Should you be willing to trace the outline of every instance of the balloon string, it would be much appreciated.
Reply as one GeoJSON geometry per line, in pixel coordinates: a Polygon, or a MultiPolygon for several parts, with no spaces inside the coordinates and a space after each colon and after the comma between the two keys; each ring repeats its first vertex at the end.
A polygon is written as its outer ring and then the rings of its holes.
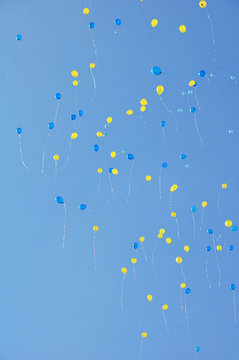
{"type": "Polygon", "coordinates": [[[217,61],[216,60],[216,45],[215,40],[214,29],[211,18],[207,10],[206,9],[206,13],[210,24],[211,29],[211,33],[213,45],[213,62],[217,61]]]}
{"type": "Polygon", "coordinates": [[[201,112],[201,111],[198,99],[196,88],[195,89],[195,97],[197,106],[200,112],[201,112]]]}
{"type": "Polygon", "coordinates": [[[142,241],[141,244],[142,250],[146,263],[148,262],[147,259],[144,249],[142,241]]]}
{"type": "Polygon", "coordinates": [[[45,156],[47,144],[49,136],[49,131],[45,142],[45,144],[43,149],[42,164],[41,172],[43,175],[44,171],[45,156]]]}
{"type": "Polygon", "coordinates": [[[133,268],[134,280],[136,279],[136,274],[135,265],[133,263],[133,268]]]}
{"type": "Polygon", "coordinates": [[[114,190],[113,188],[111,179],[110,174],[109,172],[108,174],[110,185],[111,190],[112,194],[114,190]]]}
{"type": "Polygon", "coordinates": [[[204,220],[204,206],[203,209],[201,221],[199,232],[198,238],[197,240],[198,242],[201,234],[201,232],[204,220]]]}
{"type": "Polygon", "coordinates": [[[177,217],[175,217],[177,229],[177,236],[179,241],[181,242],[181,239],[179,231],[179,225],[177,217]]]}
{"type": "Polygon", "coordinates": [[[65,203],[64,204],[64,211],[65,213],[64,218],[64,222],[63,237],[63,241],[62,246],[64,250],[64,246],[66,234],[66,223],[67,215],[65,203]]]}
{"type": "Polygon", "coordinates": [[[165,108],[169,113],[172,113],[172,110],[168,108],[168,107],[160,95],[159,98],[160,96],[160,100],[165,108]]]}
{"type": "Polygon", "coordinates": [[[128,203],[130,195],[131,191],[131,180],[134,166],[135,162],[133,160],[133,162],[130,169],[129,178],[128,193],[126,202],[127,201],[128,203]]]}
{"type": "Polygon", "coordinates": [[[193,212],[192,213],[193,224],[194,238],[194,242],[196,239],[196,232],[195,219],[193,212]]]}
{"type": "Polygon", "coordinates": [[[143,347],[143,338],[141,338],[141,343],[140,347],[139,358],[137,359],[141,360],[143,347]]]}
{"type": "Polygon", "coordinates": [[[93,36],[92,31],[93,30],[89,29],[90,30],[90,34],[92,41],[93,47],[95,54],[95,58],[96,58],[95,62],[97,65],[97,51],[95,42],[93,36]]]}
{"type": "Polygon", "coordinates": [[[157,270],[156,272],[154,261],[156,249],[157,240],[156,239],[152,253],[152,265],[153,271],[155,274],[156,276],[157,274],[157,270]]]}
{"type": "Polygon", "coordinates": [[[172,214],[172,204],[173,206],[172,201],[172,192],[170,192],[169,205],[170,211],[172,214]]]}
{"type": "Polygon", "coordinates": [[[59,101],[58,99],[57,104],[56,111],[54,120],[55,128],[56,126],[57,119],[59,108],[59,101]]]}
{"type": "Polygon", "coordinates": [[[96,256],[95,241],[95,233],[94,231],[93,242],[93,255],[94,269],[96,272],[96,256]]]}
{"type": "Polygon", "coordinates": [[[194,122],[196,129],[198,135],[202,146],[204,146],[204,144],[199,130],[197,122],[196,116],[194,113],[194,122]]]}
{"type": "Polygon", "coordinates": [[[56,181],[57,175],[57,162],[55,159],[55,174],[54,181],[56,181]]]}
{"type": "Polygon", "coordinates": [[[28,169],[23,159],[22,150],[21,142],[20,133],[19,136],[19,150],[22,163],[22,164],[27,171],[28,169]]]}
{"type": "Polygon", "coordinates": [[[205,270],[206,268],[206,275],[208,280],[209,286],[210,291],[212,287],[211,284],[211,283],[208,273],[208,255],[206,258],[206,265],[205,270]]]}
{"type": "Polygon", "coordinates": [[[101,175],[99,175],[99,179],[97,189],[97,193],[98,193],[100,188],[101,182],[101,175]]]}
{"type": "Polygon", "coordinates": [[[168,336],[169,338],[170,336],[168,326],[164,312],[164,310],[162,310],[162,314],[164,321],[168,336]]]}
{"type": "Polygon", "coordinates": [[[218,214],[221,220],[223,220],[222,214],[220,206],[221,195],[220,193],[217,199],[217,208],[218,214]]]}
{"type": "Polygon", "coordinates": [[[187,329],[188,335],[189,333],[189,326],[188,315],[187,311],[186,298],[186,293],[185,296],[185,315],[186,319],[187,329]]]}
{"type": "Polygon", "coordinates": [[[180,262],[180,267],[182,275],[184,282],[185,284],[186,282],[185,276],[183,270],[182,265],[180,262]]]}
{"type": "MultiPolygon", "coordinates": [[[[76,113],[78,108],[77,93],[77,89],[75,88],[77,88],[75,85],[74,90],[75,103],[76,109],[76,113]]],[[[75,125],[75,120],[74,123],[75,125]]]]}
{"type": "Polygon", "coordinates": [[[163,146],[164,148],[166,144],[166,140],[164,128],[162,127],[163,141],[163,146]]]}
{"type": "Polygon", "coordinates": [[[236,301],[235,294],[235,290],[233,290],[233,302],[234,316],[234,320],[236,326],[236,301]]]}
{"type": "Polygon", "coordinates": [[[123,312],[123,298],[124,286],[125,278],[126,274],[124,274],[122,282],[121,294],[120,297],[121,309],[123,312]]]}
{"type": "Polygon", "coordinates": [[[159,191],[160,201],[162,198],[162,185],[161,174],[161,170],[160,168],[159,181],[159,191]]]}
{"type": "Polygon", "coordinates": [[[180,297],[181,311],[181,315],[183,312],[183,307],[182,294],[182,287],[180,290],[180,297]]]}
{"type": "Polygon", "coordinates": [[[96,90],[96,83],[94,75],[92,69],[90,68],[91,75],[93,80],[94,88],[94,92],[92,100],[94,99],[96,90]]]}

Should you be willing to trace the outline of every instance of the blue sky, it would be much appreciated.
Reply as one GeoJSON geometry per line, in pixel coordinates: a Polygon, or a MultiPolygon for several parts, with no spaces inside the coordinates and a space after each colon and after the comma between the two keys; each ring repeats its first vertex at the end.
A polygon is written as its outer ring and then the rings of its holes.
{"type": "Polygon", "coordinates": [[[0,3],[1,43],[1,84],[0,88],[2,128],[0,135],[2,169],[0,267],[1,280],[0,317],[0,358],[4,360],[77,359],[163,359],[237,359],[238,325],[234,323],[233,294],[229,284],[235,283],[236,312],[239,310],[238,291],[238,234],[225,227],[225,219],[238,226],[238,191],[239,181],[237,169],[238,137],[237,105],[238,101],[238,3],[234,1],[208,1],[207,9],[201,9],[196,1],[97,1],[70,1],[33,2],[24,0],[20,3],[12,0],[0,3]],[[180,267],[175,260],[178,255],[183,258],[182,268],[191,294],[182,293],[183,309],[181,313],[180,284],[183,280],[180,267]],[[63,250],[64,206],[56,203],[55,196],[64,197],[67,216],[65,246],[63,250]],[[47,125],[54,120],[57,107],[56,92],[61,93],[56,127],[50,132],[47,125]],[[215,245],[222,245],[222,250],[206,253],[206,246],[213,246],[213,237],[206,232],[213,228],[215,245]],[[28,170],[22,166],[16,127],[22,127],[21,141],[22,153],[28,170]],[[128,270],[124,281],[123,310],[119,304],[123,277],[121,269],[124,265],[128,270]],[[93,225],[99,225],[99,231],[95,233],[96,271],[93,260],[93,225]],[[73,87],[71,70],[79,71],[79,86],[73,87]],[[165,312],[169,333],[168,337],[161,310],[163,303],[170,307],[165,312]],[[97,52],[96,59],[89,26],[90,21],[96,23],[92,33],[97,52]],[[158,65],[163,73],[155,77],[151,72],[151,67],[158,65]],[[146,97],[148,104],[145,112],[140,112],[140,101],[146,97]],[[194,236],[191,207],[195,207],[196,240],[194,236]],[[96,82],[95,90],[89,66],[92,62],[97,64],[93,72],[96,82]],[[175,183],[179,187],[172,195],[172,209],[170,209],[170,188],[175,183]],[[44,173],[41,173],[43,150],[47,138],[44,173]],[[82,109],[85,114],[73,121],[69,117],[82,109]],[[53,154],[59,154],[56,180],[53,154]],[[140,356],[141,334],[144,330],[147,334],[140,356]],[[165,86],[161,99],[155,90],[158,85],[165,86]],[[171,210],[177,213],[179,240],[175,220],[170,216],[171,210]],[[201,226],[203,199],[208,203],[201,226]],[[110,167],[118,169],[119,175],[107,174],[110,167]],[[160,228],[166,229],[162,240],[157,237],[160,228]],[[207,77],[202,78],[197,75],[200,70],[206,70],[207,77]],[[134,277],[131,257],[137,258],[134,277]],[[206,272],[206,260],[212,288],[210,290],[206,272]],[[143,244],[146,260],[139,239],[140,235],[146,238],[143,244]],[[188,86],[189,80],[196,80],[197,86],[192,88],[188,86]],[[78,132],[78,139],[71,141],[71,132],[78,132]],[[182,23],[188,30],[183,34],[178,29],[182,23]],[[155,17],[159,22],[155,29],[150,26],[155,17]],[[113,21],[119,17],[123,23],[117,27],[113,21]],[[203,140],[202,146],[197,132],[195,120],[203,140]],[[135,160],[127,160],[127,153],[134,154],[135,160]],[[108,127],[106,120],[110,115],[114,119],[108,127]],[[188,316],[188,332],[185,312],[185,297],[188,316]],[[85,7],[90,9],[89,15],[82,15],[85,7]],[[125,114],[128,109],[134,110],[132,117],[125,114]],[[97,154],[92,148],[96,143],[100,148],[97,154]],[[168,237],[173,238],[170,246],[164,241],[168,237]],[[98,131],[105,133],[101,139],[95,135],[98,131]],[[118,153],[113,160],[110,156],[111,150],[118,153]],[[153,294],[152,302],[147,301],[147,294],[153,294]],[[17,33],[22,35],[22,41],[15,40],[17,33]],[[195,115],[188,110],[194,105],[196,109],[195,115]],[[80,204],[87,204],[86,210],[80,210],[80,204]],[[227,249],[230,244],[236,246],[232,252],[227,249]],[[151,175],[151,182],[146,182],[145,175],[151,175]],[[96,172],[99,167],[103,169],[101,176],[96,172]],[[139,243],[138,249],[134,250],[134,241],[139,243]],[[187,154],[186,160],[181,159],[180,154],[187,154]],[[227,183],[227,189],[222,189],[221,183],[227,183]],[[184,245],[191,247],[185,254],[184,245]],[[161,168],[165,161],[168,168],[161,168]],[[194,350],[200,345],[199,354],[194,350]],[[166,123],[163,131],[161,121],[166,123]]]}

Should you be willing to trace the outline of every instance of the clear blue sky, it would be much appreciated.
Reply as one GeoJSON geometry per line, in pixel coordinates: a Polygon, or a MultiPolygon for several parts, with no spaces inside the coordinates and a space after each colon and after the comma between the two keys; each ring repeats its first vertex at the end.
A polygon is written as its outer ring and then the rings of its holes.
{"type": "MultiPolygon", "coordinates": [[[[8,1],[0,2],[1,51],[0,66],[1,129],[0,136],[1,155],[0,298],[0,360],[139,359],[142,330],[149,334],[143,342],[141,359],[199,359],[238,360],[238,324],[234,325],[232,282],[238,286],[238,232],[233,232],[223,224],[228,219],[238,226],[239,177],[238,172],[238,100],[239,90],[237,81],[239,60],[238,41],[239,29],[238,25],[239,3],[234,0],[210,0],[205,10],[200,8],[197,1],[108,0],[102,1],[8,1]],[[180,268],[175,259],[178,255],[183,258],[182,268],[191,293],[186,295],[189,330],[188,334],[185,312],[180,306],[180,284],[183,280],[180,268]],[[65,247],[62,248],[64,208],[54,200],[59,195],[64,198],[67,213],[65,247]],[[175,219],[170,216],[170,187],[175,183],[179,188],[172,195],[172,210],[176,212],[181,242],[178,238],[175,219]],[[213,229],[215,244],[223,246],[221,251],[206,253],[206,246],[213,246],[212,236],[207,233],[208,228],[213,229]],[[57,105],[56,92],[61,92],[56,128],[49,133],[48,123],[54,121],[57,105]],[[21,141],[23,158],[29,170],[24,169],[20,158],[17,127],[22,127],[21,141]],[[123,312],[119,304],[123,277],[121,266],[128,268],[124,283],[123,312]],[[93,260],[93,225],[100,226],[95,238],[96,272],[93,260]],[[196,106],[195,118],[205,146],[200,143],[193,116],[189,109],[196,106]],[[170,336],[168,337],[161,311],[163,303],[169,306],[165,314],[170,336]],[[79,71],[79,86],[73,87],[71,70],[79,71]],[[119,175],[109,175],[114,191],[110,189],[108,167],[118,168],[119,175]],[[89,25],[91,21],[96,24],[92,32],[97,51],[96,61],[89,25]],[[195,213],[196,235],[195,241],[191,209],[192,205],[198,207],[195,213]],[[96,95],[89,66],[92,62],[97,64],[93,71],[96,82],[96,95]],[[145,97],[149,103],[145,112],[140,112],[140,101],[145,97]],[[161,76],[153,76],[151,68],[157,65],[163,70],[161,76]],[[69,115],[77,113],[81,108],[85,114],[72,122],[69,115]],[[203,199],[208,203],[200,233],[203,199]],[[41,174],[43,150],[48,134],[44,170],[41,174]],[[165,86],[161,101],[155,89],[158,85],[165,86]],[[53,154],[59,154],[56,180],[53,154]],[[139,240],[140,235],[145,237],[144,246],[146,261],[139,240]],[[166,229],[162,240],[157,238],[160,228],[166,229]],[[208,273],[212,286],[210,291],[206,271],[206,258],[208,262],[208,273]],[[208,77],[201,78],[196,74],[204,69],[208,77]],[[105,127],[108,115],[114,119],[109,127],[105,127]],[[160,121],[165,121],[165,144],[160,121]],[[193,89],[187,85],[191,79],[198,83],[193,89]],[[188,30],[183,34],[178,30],[182,23],[188,30]],[[79,135],[75,141],[69,139],[75,130],[79,135]],[[131,161],[126,158],[127,153],[134,153],[135,159],[131,161]],[[136,256],[135,279],[131,261],[136,256]],[[155,17],[159,22],[155,29],[150,26],[155,17]],[[113,21],[119,17],[123,23],[117,27],[113,21]],[[147,302],[147,294],[153,294],[153,302],[147,302]],[[84,6],[90,9],[89,15],[83,15],[84,6]],[[96,132],[101,130],[106,136],[98,138],[96,132]],[[92,147],[97,143],[101,149],[96,153],[92,147]],[[125,115],[128,108],[134,111],[132,116],[125,115]],[[103,169],[99,185],[98,167],[103,169]],[[168,237],[173,238],[170,246],[164,241],[168,237]],[[82,203],[88,206],[83,212],[79,207],[82,203]],[[22,35],[22,41],[15,40],[17,33],[22,35]],[[111,151],[116,151],[116,158],[110,158],[111,151]],[[151,182],[146,182],[145,175],[151,175],[151,182]],[[180,159],[180,154],[187,154],[186,160],[180,159]],[[227,189],[221,189],[221,183],[227,183],[227,189]],[[235,247],[232,252],[227,249],[232,243],[235,247]],[[195,346],[200,346],[200,352],[196,355],[195,346]],[[134,250],[134,241],[139,243],[138,249],[134,250]],[[161,177],[161,199],[159,188],[159,177],[161,177]],[[184,245],[191,247],[186,255],[184,245]],[[193,94],[181,95],[191,89],[193,94]],[[127,202],[129,182],[131,191],[127,202]],[[221,283],[219,287],[219,269],[221,273],[221,283]],[[168,168],[161,168],[166,161],[168,168]]],[[[236,309],[239,315],[239,295],[235,287],[236,309]]]]}

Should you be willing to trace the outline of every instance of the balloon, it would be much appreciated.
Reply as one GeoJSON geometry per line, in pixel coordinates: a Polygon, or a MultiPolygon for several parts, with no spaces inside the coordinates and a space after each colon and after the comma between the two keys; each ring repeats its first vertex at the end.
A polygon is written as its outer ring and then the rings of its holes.
{"type": "Polygon", "coordinates": [[[186,284],[185,283],[181,283],[180,286],[182,289],[186,288],[186,284]]]}
{"type": "Polygon", "coordinates": [[[74,77],[78,77],[79,74],[78,73],[76,70],[73,70],[71,73],[72,76],[74,77]]]}
{"type": "Polygon", "coordinates": [[[167,239],[166,237],[166,243],[169,244],[173,241],[172,240],[169,236],[167,239]]]}
{"type": "Polygon", "coordinates": [[[84,8],[83,10],[83,14],[88,15],[89,13],[89,9],[88,8],[84,8]]]}
{"type": "Polygon", "coordinates": [[[206,73],[204,70],[202,70],[197,74],[201,77],[205,77],[206,73]]]}
{"type": "Polygon", "coordinates": [[[22,40],[22,35],[21,34],[17,34],[16,38],[18,41],[22,40]]]}
{"type": "Polygon", "coordinates": [[[92,29],[95,27],[95,23],[93,22],[92,21],[89,25],[89,28],[92,29]]]}
{"type": "Polygon", "coordinates": [[[166,124],[165,121],[161,121],[161,125],[163,128],[166,124]]]}
{"type": "Polygon", "coordinates": [[[119,25],[117,26],[121,25],[122,22],[121,19],[116,19],[115,21],[116,25],[119,25]]]}
{"type": "Polygon", "coordinates": [[[56,202],[60,204],[64,204],[64,201],[62,197],[61,196],[57,196],[56,198],[56,202]]]}
{"type": "Polygon", "coordinates": [[[201,8],[205,8],[207,5],[206,1],[201,1],[200,0],[199,5],[201,8]]]}
{"type": "Polygon", "coordinates": [[[151,176],[149,175],[146,176],[146,181],[150,182],[151,180],[151,176]]]}
{"type": "Polygon", "coordinates": [[[99,145],[95,144],[93,147],[94,152],[95,151],[98,151],[99,149],[99,145]]]}
{"type": "Polygon", "coordinates": [[[159,233],[158,236],[158,238],[161,238],[159,239],[163,238],[163,234],[159,233]]]}
{"type": "Polygon", "coordinates": [[[166,304],[165,303],[162,307],[162,310],[167,310],[168,309],[168,305],[166,304]]]}
{"type": "Polygon", "coordinates": [[[171,217],[176,217],[176,212],[171,212],[171,217]]]}
{"type": "Polygon", "coordinates": [[[206,249],[209,253],[211,250],[211,246],[207,246],[206,249]]]}
{"type": "Polygon", "coordinates": [[[231,284],[230,286],[232,291],[234,291],[236,287],[236,285],[235,284],[231,284]]]}
{"type": "Polygon", "coordinates": [[[76,80],[73,81],[73,86],[77,86],[78,85],[78,81],[76,80]]]}
{"type": "Polygon", "coordinates": [[[160,229],[160,234],[164,234],[165,233],[165,229],[163,228],[160,229]]]}
{"type": "Polygon", "coordinates": [[[186,154],[181,154],[180,157],[182,160],[186,159],[186,154]]]}
{"type": "Polygon", "coordinates": [[[82,111],[84,110],[79,110],[78,113],[80,117],[82,116],[84,112],[82,111]]]}
{"type": "Polygon", "coordinates": [[[113,168],[109,168],[109,173],[112,173],[113,168]]]}
{"type": "Polygon", "coordinates": [[[224,183],[221,185],[223,189],[226,189],[227,188],[227,184],[225,183],[224,183]]]}
{"type": "Polygon", "coordinates": [[[61,94],[60,93],[56,93],[55,96],[57,100],[61,99],[61,94]]]}
{"type": "Polygon", "coordinates": [[[148,301],[152,301],[152,297],[153,298],[151,294],[148,294],[147,297],[148,301]]]}
{"type": "Polygon", "coordinates": [[[97,137],[103,137],[103,133],[102,132],[98,132],[96,133],[97,137]]]}
{"type": "Polygon", "coordinates": [[[187,294],[191,293],[191,289],[189,288],[188,287],[185,291],[186,295],[187,294]]]}
{"type": "Polygon", "coordinates": [[[116,175],[118,174],[118,170],[115,168],[113,168],[112,171],[113,174],[116,175]]]}
{"type": "Polygon", "coordinates": [[[182,263],[182,258],[181,257],[177,257],[176,260],[176,261],[178,264],[182,263]]]}
{"type": "Polygon", "coordinates": [[[184,248],[185,252],[189,252],[190,249],[189,246],[185,245],[184,248]]]}
{"type": "Polygon", "coordinates": [[[99,227],[96,225],[93,226],[93,231],[95,232],[99,230],[99,227]]]}
{"type": "Polygon", "coordinates": [[[217,245],[217,247],[216,247],[218,251],[221,251],[222,250],[222,246],[221,245],[217,245]]]}
{"type": "Polygon", "coordinates": [[[134,155],[132,154],[127,154],[127,158],[130,160],[134,159],[134,155]]]}
{"type": "Polygon", "coordinates": [[[200,351],[200,347],[198,346],[197,345],[195,349],[197,353],[198,352],[200,351]]]}
{"type": "Polygon", "coordinates": [[[231,227],[231,231],[237,231],[238,230],[238,226],[235,225],[231,227]]]}
{"type": "Polygon", "coordinates": [[[132,115],[133,114],[133,110],[127,110],[126,113],[128,115],[132,115]]]}
{"type": "Polygon", "coordinates": [[[109,125],[112,121],[113,120],[112,117],[107,117],[107,122],[109,125]]]}
{"type": "Polygon", "coordinates": [[[227,227],[231,227],[232,225],[232,221],[230,220],[226,220],[225,223],[226,228],[227,227]]]}
{"type": "Polygon", "coordinates": [[[156,75],[160,75],[162,73],[161,69],[157,66],[154,66],[151,70],[152,74],[156,75]]]}
{"type": "Polygon", "coordinates": [[[229,245],[229,250],[232,251],[234,250],[234,245],[229,245]]]}
{"type": "Polygon", "coordinates": [[[191,87],[196,86],[197,83],[193,80],[192,80],[190,81],[189,82],[189,86],[191,87]]]}
{"type": "Polygon", "coordinates": [[[55,161],[59,160],[59,155],[57,154],[56,153],[53,157],[53,158],[55,161]]]}
{"type": "Polygon", "coordinates": [[[202,206],[204,209],[207,205],[207,202],[205,201],[202,202],[202,206]]]}
{"type": "Polygon", "coordinates": [[[97,170],[99,174],[100,172],[100,175],[103,171],[103,169],[102,168],[98,168],[97,170]]]}
{"type": "Polygon", "coordinates": [[[141,338],[146,338],[147,336],[147,332],[142,332],[141,336],[143,337],[141,338]]]}
{"type": "Polygon", "coordinates": [[[186,31],[186,26],[185,25],[181,25],[180,24],[179,29],[181,33],[185,33],[186,31]]]}
{"type": "Polygon", "coordinates": [[[71,120],[75,120],[76,119],[76,115],[74,114],[73,114],[70,116],[71,120]]]}
{"type": "Polygon", "coordinates": [[[177,184],[175,184],[170,187],[170,192],[172,192],[176,191],[178,187],[177,184]]]}
{"type": "Polygon", "coordinates": [[[140,101],[140,104],[146,106],[148,103],[146,99],[144,98],[143,97],[140,101]]]}
{"type": "Polygon", "coordinates": [[[167,168],[168,164],[166,163],[162,163],[162,166],[163,168],[167,168]]]}
{"type": "Polygon", "coordinates": [[[141,112],[144,112],[146,110],[146,106],[141,106],[140,109],[141,112]]]}
{"type": "Polygon", "coordinates": [[[90,65],[89,65],[91,69],[95,68],[95,63],[90,63],[90,65]]]}
{"type": "Polygon", "coordinates": [[[85,210],[87,206],[86,204],[81,204],[80,207],[81,210],[85,210]]]}
{"type": "Polygon", "coordinates": [[[48,125],[48,127],[50,130],[54,128],[54,123],[52,122],[51,121],[48,125]]]}
{"type": "Polygon", "coordinates": [[[192,206],[191,209],[192,213],[195,213],[197,208],[195,207],[197,206],[192,206]]]}
{"type": "Polygon", "coordinates": [[[189,111],[192,113],[195,113],[196,112],[196,108],[195,107],[191,107],[189,111]]]}
{"type": "Polygon", "coordinates": [[[207,230],[208,234],[213,234],[213,230],[211,229],[209,229],[207,230]]]}
{"type": "Polygon", "coordinates": [[[138,247],[138,243],[136,241],[134,244],[134,249],[137,249],[138,247]]]}
{"type": "Polygon", "coordinates": [[[154,27],[156,27],[158,24],[158,20],[157,19],[153,19],[151,22],[151,26],[154,27]]]}
{"type": "Polygon", "coordinates": [[[145,241],[145,239],[142,235],[140,238],[140,241],[141,243],[145,241]]]}
{"type": "Polygon", "coordinates": [[[123,274],[126,274],[127,272],[127,268],[126,267],[122,267],[121,271],[122,271],[123,274]]]}
{"type": "Polygon", "coordinates": [[[71,139],[76,139],[78,137],[78,133],[75,132],[71,134],[71,139]]]}
{"type": "Polygon", "coordinates": [[[134,265],[135,264],[137,263],[137,259],[136,258],[132,258],[131,261],[134,265]]]}
{"type": "Polygon", "coordinates": [[[159,96],[160,95],[164,92],[164,87],[162,85],[158,85],[156,89],[156,90],[159,96]]]}
{"type": "Polygon", "coordinates": [[[22,132],[22,128],[18,127],[16,130],[17,134],[19,134],[19,136],[22,132]]]}
{"type": "Polygon", "coordinates": [[[110,155],[111,155],[112,158],[115,158],[116,156],[116,152],[114,151],[112,151],[110,155]]]}

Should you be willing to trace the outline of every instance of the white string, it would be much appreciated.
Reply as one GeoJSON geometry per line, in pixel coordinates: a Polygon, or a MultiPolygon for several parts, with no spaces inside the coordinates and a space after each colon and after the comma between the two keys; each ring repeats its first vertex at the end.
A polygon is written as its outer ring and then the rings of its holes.
{"type": "Polygon", "coordinates": [[[121,309],[123,312],[123,297],[124,285],[126,274],[124,274],[122,282],[121,294],[120,297],[121,309]]]}
{"type": "Polygon", "coordinates": [[[236,326],[236,301],[235,294],[235,290],[233,290],[233,302],[234,316],[234,320],[236,326]]]}
{"type": "Polygon", "coordinates": [[[211,283],[208,273],[208,255],[206,258],[206,275],[208,280],[209,286],[210,291],[212,287],[211,284],[211,283]]]}
{"type": "Polygon", "coordinates": [[[185,315],[186,319],[187,329],[188,335],[189,333],[189,325],[188,316],[186,302],[186,293],[185,295],[185,315]]]}
{"type": "Polygon", "coordinates": [[[92,70],[90,67],[90,71],[92,76],[94,87],[94,92],[92,100],[94,99],[96,90],[96,83],[94,75],[92,70]]]}
{"type": "Polygon", "coordinates": [[[194,121],[196,129],[198,135],[202,146],[204,146],[204,144],[199,130],[197,122],[196,116],[194,113],[194,121]]]}
{"type": "Polygon", "coordinates": [[[111,190],[112,194],[114,190],[113,188],[111,179],[110,174],[109,172],[108,174],[110,185],[111,190]]]}
{"type": "Polygon", "coordinates": [[[172,113],[172,110],[168,108],[168,107],[160,95],[159,97],[162,103],[166,110],[170,113],[172,113]]]}
{"type": "Polygon", "coordinates": [[[192,213],[193,224],[194,236],[194,242],[196,239],[196,232],[195,219],[193,211],[192,213]]]}
{"type": "Polygon", "coordinates": [[[132,174],[134,166],[134,160],[133,162],[130,169],[129,178],[128,193],[126,202],[130,201],[129,200],[130,195],[131,191],[131,182],[132,174]]]}
{"type": "Polygon", "coordinates": [[[177,236],[179,241],[181,242],[181,240],[179,230],[179,225],[177,217],[175,217],[177,229],[177,236]]]}
{"type": "Polygon", "coordinates": [[[41,172],[43,175],[44,171],[44,167],[45,159],[46,148],[49,136],[49,131],[45,142],[45,144],[43,149],[42,164],[41,172]]]}
{"type": "Polygon", "coordinates": [[[165,325],[168,335],[169,338],[170,336],[168,326],[164,312],[164,310],[162,310],[162,313],[165,325]]]}
{"type": "Polygon", "coordinates": [[[213,62],[217,61],[216,60],[216,46],[215,39],[214,30],[211,18],[207,10],[205,8],[207,16],[208,17],[211,29],[211,33],[213,45],[213,62]]]}
{"type": "Polygon", "coordinates": [[[19,147],[20,155],[22,163],[22,164],[27,171],[28,169],[23,159],[22,152],[21,142],[20,133],[19,135],[19,147]]]}
{"type": "Polygon", "coordinates": [[[96,270],[96,256],[95,241],[95,232],[94,230],[93,243],[93,255],[94,267],[95,272],[96,270]]]}
{"type": "Polygon", "coordinates": [[[65,238],[66,236],[66,223],[67,215],[65,203],[63,204],[64,206],[64,210],[65,214],[64,218],[64,222],[63,237],[63,245],[62,245],[64,249],[65,238]]]}
{"type": "Polygon", "coordinates": [[[185,284],[186,282],[185,276],[183,270],[182,265],[180,262],[180,267],[182,275],[184,282],[185,284]]]}

